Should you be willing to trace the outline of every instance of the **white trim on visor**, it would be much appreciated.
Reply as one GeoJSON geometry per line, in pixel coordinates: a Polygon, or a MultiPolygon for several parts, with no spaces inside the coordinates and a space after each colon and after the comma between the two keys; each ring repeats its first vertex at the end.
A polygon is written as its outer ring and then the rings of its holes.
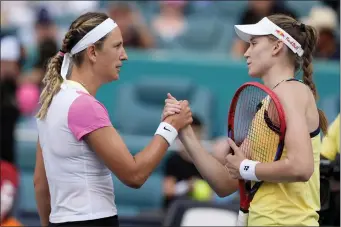
{"type": "Polygon", "coordinates": [[[268,35],[272,34],[280,40],[284,42],[291,50],[299,56],[301,57],[303,55],[304,51],[299,43],[286,32],[271,21],[266,17],[265,17],[257,23],[255,24],[239,25],[235,25],[235,30],[238,36],[243,40],[250,43],[250,39],[254,36],[259,36],[268,35]]]}
{"type": "Polygon", "coordinates": [[[76,45],[72,48],[70,53],[65,53],[64,56],[62,65],[61,70],[61,75],[65,81],[68,72],[69,66],[73,57],[71,56],[82,51],[88,47],[90,45],[96,42],[113,30],[113,29],[117,27],[117,24],[112,19],[108,18],[100,24],[87,33],[76,45]]]}

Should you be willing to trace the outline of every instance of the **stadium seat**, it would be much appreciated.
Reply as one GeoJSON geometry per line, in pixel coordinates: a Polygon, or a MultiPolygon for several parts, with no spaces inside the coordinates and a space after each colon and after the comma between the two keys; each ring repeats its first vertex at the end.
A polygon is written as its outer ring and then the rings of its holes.
{"type": "Polygon", "coordinates": [[[176,200],[170,207],[165,217],[164,224],[163,226],[235,226],[239,207],[238,203],[230,205],[220,205],[212,203],[200,202],[188,200],[176,200]]]}
{"type": "Polygon", "coordinates": [[[18,212],[19,214],[32,213],[36,213],[37,211],[35,196],[34,186],[33,181],[34,172],[32,171],[21,171],[20,176],[19,196],[18,201],[18,212]]]}
{"type": "Polygon", "coordinates": [[[187,5],[188,13],[189,16],[193,16],[202,17],[204,18],[216,16],[218,8],[216,6],[217,2],[207,1],[188,1],[187,5]]]}
{"type": "Polygon", "coordinates": [[[37,130],[36,121],[34,117],[23,117],[19,121],[15,130],[15,139],[16,137],[15,146],[16,158],[17,164],[21,172],[22,171],[34,171],[36,154],[36,149],[38,134],[37,130]]]}
{"type": "Polygon", "coordinates": [[[115,203],[117,204],[118,210],[119,215],[128,216],[135,215],[142,211],[153,210],[159,209],[161,207],[162,203],[163,196],[162,183],[163,176],[159,174],[152,174],[141,188],[135,189],[129,187],[125,185],[120,181],[119,181],[117,177],[113,175],[114,188],[115,194],[115,203]]]}
{"type": "Polygon", "coordinates": [[[218,14],[222,21],[226,22],[230,20],[233,21],[238,21],[240,16],[247,8],[248,2],[246,1],[242,1],[238,0],[240,1],[218,1],[214,3],[214,4],[217,9],[218,14]]]}
{"type": "Polygon", "coordinates": [[[36,155],[36,142],[30,141],[16,141],[16,152],[17,164],[18,166],[21,171],[34,171],[36,155]]]}
{"type": "Polygon", "coordinates": [[[285,3],[290,9],[294,10],[298,17],[299,18],[306,16],[310,13],[311,8],[312,8],[315,6],[322,5],[321,1],[316,0],[312,1],[313,0],[307,1],[300,1],[286,0],[285,3]]]}
{"type": "Polygon", "coordinates": [[[213,97],[211,93],[208,89],[201,87],[195,85],[192,80],[184,79],[179,80],[173,79],[159,79],[143,78],[135,83],[125,84],[120,87],[116,96],[117,100],[115,107],[115,115],[113,122],[116,128],[123,134],[145,136],[153,136],[160,121],[161,114],[164,106],[164,102],[169,92],[179,100],[189,100],[192,112],[196,114],[204,123],[209,137],[211,136],[212,118],[212,113],[214,109],[213,97]]]}
{"type": "Polygon", "coordinates": [[[330,95],[320,101],[320,106],[321,108],[324,112],[325,113],[329,123],[333,121],[340,112],[340,95],[330,95]]]}
{"type": "Polygon", "coordinates": [[[188,18],[188,28],[183,35],[179,37],[176,41],[178,45],[177,48],[181,48],[179,49],[194,52],[200,52],[221,54],[222,53],[226,54],[230,45],[234,33],[233,28],[234,20],[222,20],[218,17],[211,17],[209,18],[198,15],[193,15],[188,18]]]}

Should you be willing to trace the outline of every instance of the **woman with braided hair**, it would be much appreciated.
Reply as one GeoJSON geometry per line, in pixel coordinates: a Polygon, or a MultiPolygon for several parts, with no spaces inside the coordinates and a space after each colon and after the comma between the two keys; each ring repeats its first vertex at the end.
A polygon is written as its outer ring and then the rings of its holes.
{"type": "MultiPolygon", "coordinates": [[[[212,155],[204,150],[196,138],[190,125],[180,131],[180,138],[198,170],[218,195],[224,197],[238,190],[238,179],[259,180],[263,182],[254,197],[250,205],[249,214],[247,225],[252,226],[318,226],[320,205],[320,177],[319,173],[321,138],[320,129],[326,135],[327,121],[322,111],[318,109],[316,104],[317,92],[312,77],[313,70],[312,61],[312,56],[317,40],[317,32],[313,27],[302,24],[288,16],[278,14],[264,18],[256,24],[242,25],[234,25],[238,37],[251,44],[244,55],[246,59],[250,76],[262,79],[265,85],[274,91],[280,100],[286,116],[286,133],[283,154],[280,160],[272,163],[258,163],[247,159],[237,145],[229,138],[227,150],[215,151],[212,155]],[[247,176],[243,174],[243,164],[245,160],[250,167],[251,173],[247,176]],[[301,67],[303,72],[303,81],[295,80],[295,74],[301,67]],[[235,156],[230,153],[230,146],[234,150],[235,156]]],[[[169,94],[163,114],[164,118],[172,115],[173,108],[179,108],[180,102],[169,94]]]]}
{"type": "Polygon", "coordinates": [[[161,122],[151,142],[140,152],[136,155],[132,156],[118,133],[112,125],[105,107],[94,97],[97,91],[102,85],[118,79],[122,62],[128,59],[123,44],[121,33],[116,23],[105,14],[101,13],[87,13],[74,20],[65,36],[61,51],[49,61],[44,80],[45,86],[40,97],[41,107],[37,115],[38,136],[34,182],[37,205],[42,226],[118,226],[117,210],[114,199],[114,191],[111,171],[125,184],[130,187],[137,188],[141,187],[159,163],[167,150],[177,136],[178,130],[191,123],[192,118],[188,103],[184,102],[176,111],[178,115],[170,116],[161,122]]]}

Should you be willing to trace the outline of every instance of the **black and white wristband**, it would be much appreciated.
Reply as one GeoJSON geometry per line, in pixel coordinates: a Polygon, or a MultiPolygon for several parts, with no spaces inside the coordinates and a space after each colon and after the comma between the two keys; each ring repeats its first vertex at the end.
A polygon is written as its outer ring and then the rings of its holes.
{"type": "Polygon", "coordinates": [[[261,181],[256,177],[255,170],[256,165],[260,162],[249,160],[250,159],[246,159],[241,162],[239,170],[241,177],[246,180],[257,181],[261,181]]]}
{"type": "Polygon", "coordinates": [[[155,133],[155,135],[159,135],[162,136],[168,143],[170,147],[178,135],[178,133],[176,129],[170,124],[165,122],[161,122],[158,128],[155,133]]]}

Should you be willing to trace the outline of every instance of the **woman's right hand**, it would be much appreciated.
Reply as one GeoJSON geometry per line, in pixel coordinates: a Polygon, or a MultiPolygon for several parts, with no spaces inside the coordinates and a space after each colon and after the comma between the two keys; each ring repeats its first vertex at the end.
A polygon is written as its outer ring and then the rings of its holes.
{"type": "Polygon", "coordinates": [[[190,109],[189,104],[187,100],[183,101],[181,101],[179,105],[180,105],[180,111],[177,111],[177,113],[174,113],[170,110],[171,111],[167,110],[166,114],[163,114],[163,121],[168,123],[170,124],[179,131],[180,130],[188,125],[190,125],[191,124],[193,120],[192,117],[192,113],[190,109]]]}
{"type": "Polygon", "coordinates": [[[180,106],[181,101],[179,101],[169,93],[167,95],[167,99],[165,100],[165,104],[161,117],[161,121],[163,121],[169,116],[180,113],[181,109],[181,104],[180,106]]]}

